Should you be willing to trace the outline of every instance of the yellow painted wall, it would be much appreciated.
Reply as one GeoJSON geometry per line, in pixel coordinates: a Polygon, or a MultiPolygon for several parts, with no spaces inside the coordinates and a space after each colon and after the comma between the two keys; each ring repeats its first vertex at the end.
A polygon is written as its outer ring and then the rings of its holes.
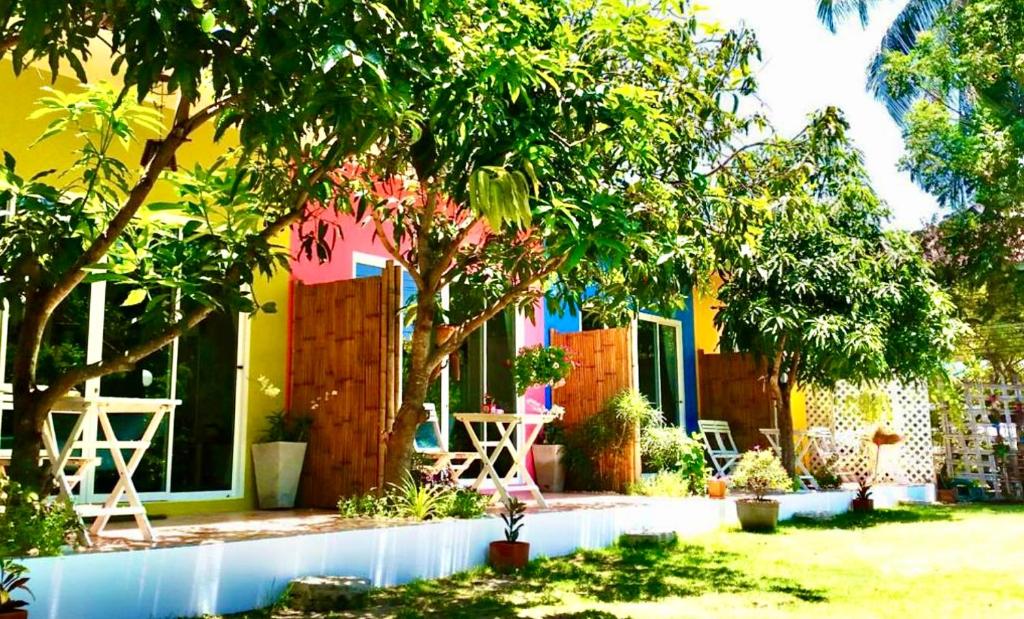
{"type": "MultiPolygon", "coordinates": [[[[249,447],[262,430],[266,415],[282,407],[286,367],[288,288],[288,273],[280,272],[271,279],[256,281],[254,291],[261,303],[275,301],[280,311],[276,314],[259,314],[251,320],[245,437],[245,446],[242,463],[245,469],[245,498],[207,501],[150,502],[147,507],[152,515],[242,510],[256,507],[249,447]],[[272,398],[263,393],[257,381],[260,376],[266,377],[270,383],[282,389],[282,395],[272,398]]],[[[73,159],[73,150],[78,143],[73,136],[58,135],[29,148],[48,124],[47,118],[27,122],[27,115],[36,108],[35,101],[45,94],[42,89],[51,85],[49,69],[29,68],[16,78],[9,60],[2,60],[0,68],[0,150],[6,150],[16,157],[18,174],[26,178],[40,171],[69,165],[73,159]]],[[[210,163],[232,143],[230,134],[219,144],[213,142],[213,128],[207,125],[197,131],[190,142],[180,149],[177,158],[179,166],[191,166],[197,163],[210,163]]],[[[62,74],[53,87],[71,92],[79,86],[77,79],[62,74]]],[[[103,72],[106,65],[95,57],[89,64],[90,78],[109,79],[103,72]]],[[[173,196],[165,183],[154,189],[152,200],[167,200],[173,196]]],[[[140,143],[131,146],[124,160],[129,163],[139,161],[142,147],[140,143]]],[[[166,97],[164,104],[169,119],[176,101],[176,97],[166,97]]],[[[290,239],[285,232],[278,242],[285,245],[290,239]]],[[[140,142],[151,136],[139,135],[140,142]]]]}
{"type": "MultiPolygon", "coordinates": [[[[709,354],[718,353],[720,341],[719,333],[715,326],[714,320],[717,309],[721,304],[715,293],[722,283],[717,274],[709,285],[709,291],[706,295],[695,289],[693,294],[694,314],[695,345],[698,352],[702,351],[709,354]]],[[[807,425],[806,404],[806,398],[804,392],[798,389],[793,392],[791,405],[794,425],[794,429],[805,429],[807,425]]],[[[700,369],[698,364],[698,382],[700,369]]]]}

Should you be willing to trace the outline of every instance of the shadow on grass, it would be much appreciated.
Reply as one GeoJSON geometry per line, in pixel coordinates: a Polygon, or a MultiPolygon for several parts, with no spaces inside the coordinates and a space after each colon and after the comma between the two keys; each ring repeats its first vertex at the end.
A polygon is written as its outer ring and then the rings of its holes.
{"type": "Polygon", "coordinates": [[[818,518],[802,516],[797,516],[780,524],[781,528],[811,529],[863,529],[886,524],[905,524],[955,520],[957,508],[941,506],[907,506],[891,509],[883,509],[870,512],[849,512],[828,518],[818,518]]]}
{"type": "Polygon", "coordinates": [[[606,619],[615,616],[596,609],[558,609],[568,595],[580,603],[654,602],[673,597],[689,597],[710,594],[756,592],[780,593],[805,602],[822,602],[827,600],[823,591],[807,588],[790,579],[753,577],[734,567],[742,558],[734,553],[714,551],[695,545],[679,545],[674,547],[614,548],[604,551],[582,551],[565,558],[535,560],[519,575],[501,576],[487,570],[477,570],[442,580],[418,581],[402,587],[376,590],[371,597],[370,608],[363,612],[338,615],[345,617],[451,618],[455,619],[484,617],[503,618],[519,617],[523,610],[544,606],[551,607],[547,616],[580,619],[606,619]]]}

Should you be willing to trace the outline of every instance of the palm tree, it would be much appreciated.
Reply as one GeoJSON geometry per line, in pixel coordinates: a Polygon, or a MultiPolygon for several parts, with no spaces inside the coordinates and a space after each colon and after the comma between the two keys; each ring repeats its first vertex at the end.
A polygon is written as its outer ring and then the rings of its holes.
{"type": "MultiPolygon", "coordinates": [[[[897,95],[889,91],[886,80],[885,55],[890,52],[907,53],[914,47],[921,32],[931,29],[941,14],[948,9],[959,7],[963,0],[909,0],[889,27],[867,69],[868,77],[867,87],[886,107],[893,118],[900,123],[918,94],[913,92],[897,95]]],[[[819,19],[834,34],[839,24],[854,15],[858,17],[862,26],[867,26],[870,9],[880,0],[818,0],[817,14],[819,19]]]]}

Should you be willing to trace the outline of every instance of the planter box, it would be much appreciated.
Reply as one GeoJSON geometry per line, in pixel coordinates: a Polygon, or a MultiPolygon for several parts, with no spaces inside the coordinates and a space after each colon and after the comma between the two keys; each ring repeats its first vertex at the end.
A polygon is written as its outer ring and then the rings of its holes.
{"type": "Polygon", "coordinates": [[[774,531],[777,525],[779,512],[779,502],[774,500],[759,501],[752,499],[741,499],[736,502],[737,515],[743,530],[753,532],[767,532],[774,531]]]}
{"type": "Polygon", "coordinates": [[[500,573],[509,573],[525,568],[529,561],[529,555],[530,543],[524,542],[493,541],[489,544],[488,561],[494,570],[500,573]]]}
{"type": "Polygon", "coordinates": [[[0,619],[28,619],[28,614],[27,610],[21,609],[17,609],[15,610],[0,612],[0,619]]]}
{"type": "Polygon", "coordinates": [[[272,442],[252,445],[252,452],[259,505],[260,509],[277,509],[294,507],[307,444],[294,442],[272,442]]]}
{"type": "Polygon", "coordinates": [[[536,480],[542,491],[547,492],[559,493],[564,491],[565,481],[565,472],[562,460],[564,453],[564,445],[542,445],[536,444],[530,449],[533,456],[536,480]]]}

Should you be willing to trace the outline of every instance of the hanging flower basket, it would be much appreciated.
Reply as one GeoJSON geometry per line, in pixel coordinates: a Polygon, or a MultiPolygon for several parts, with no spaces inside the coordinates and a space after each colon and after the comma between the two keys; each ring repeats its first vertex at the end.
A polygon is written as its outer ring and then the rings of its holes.
{"type": "Polygon", "coordinates": [[[518,395],[524,395],[529,388],[539,386],[551,386],[556,388],[564,385],[567,378],[576,365],[567,350],[558,346],[545,347],[540,345],[521,348],[510,364],[518,395]]]}

